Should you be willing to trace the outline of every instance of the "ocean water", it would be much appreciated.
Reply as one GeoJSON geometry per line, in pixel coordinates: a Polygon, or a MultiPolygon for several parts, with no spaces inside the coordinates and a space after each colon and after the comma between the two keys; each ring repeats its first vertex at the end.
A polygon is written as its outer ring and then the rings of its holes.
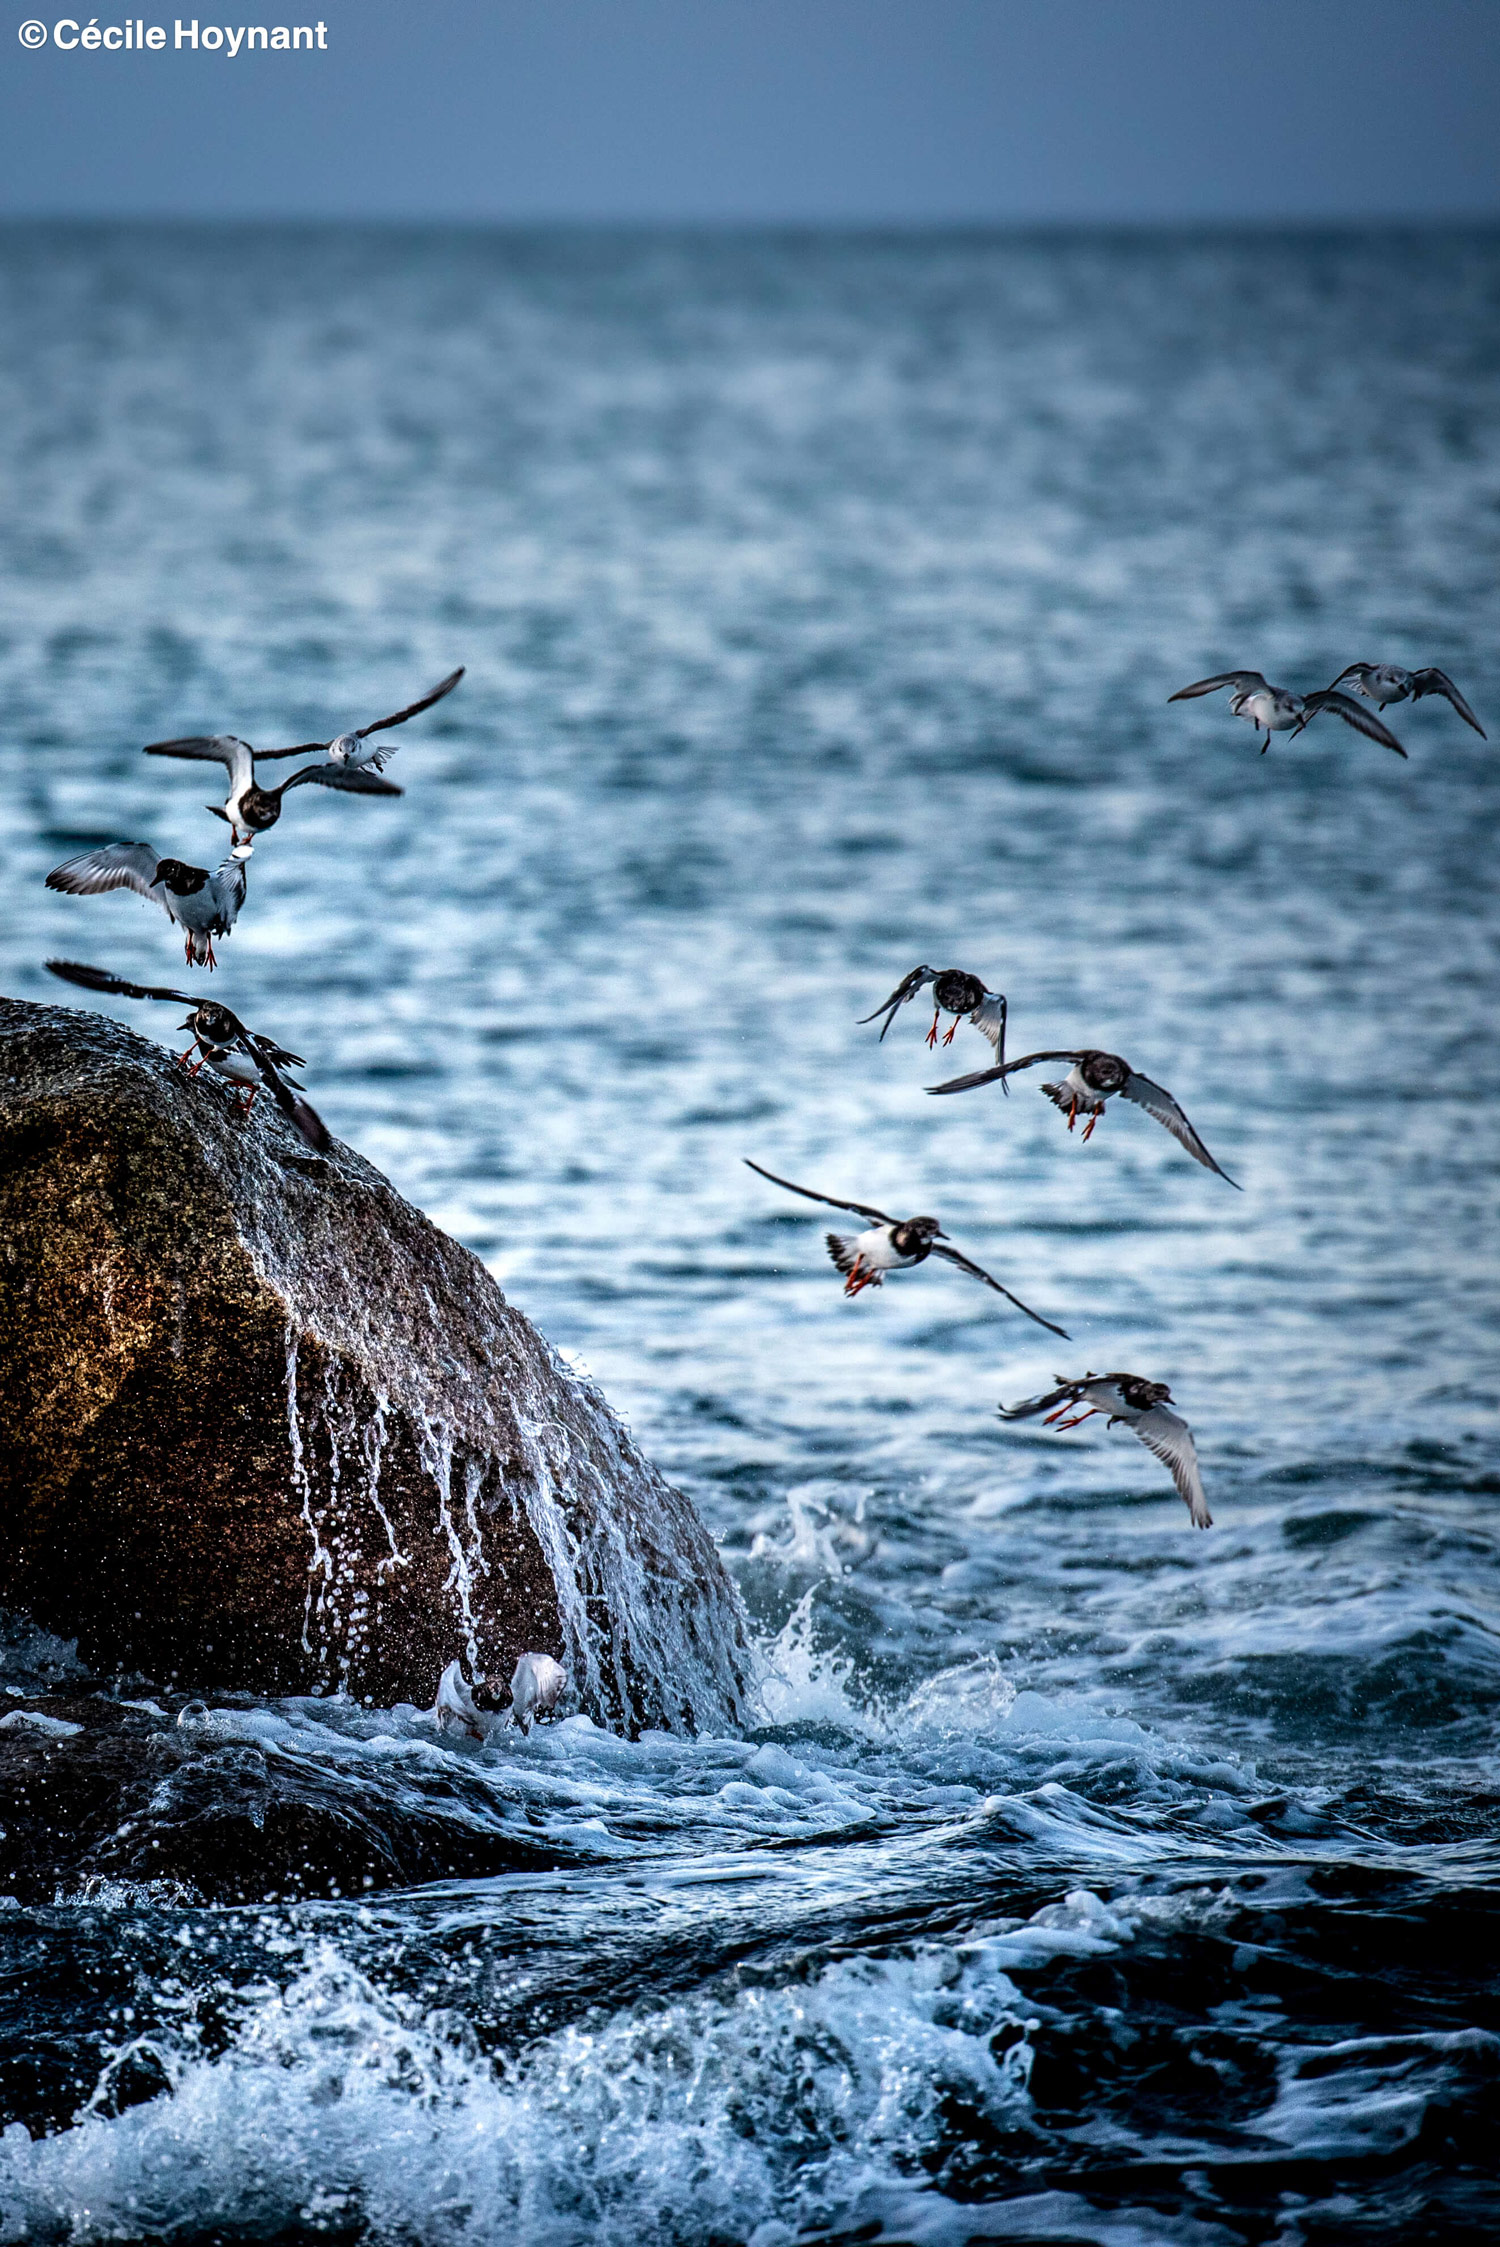
{"type": "MultiPolygon", "coordinates": [[[[309,1097],[596,1378],[720,1537],[759,1646],[759,1723],[740,1738],[618,1740],[577,1714],[523,1742],[444,1743],[416,1712],[160,1696],[136,1721],[196,1784],[321,1789],[477,1847],[525,1831],[524,1869],[223,1906],[180,1879],[86,1882],[0,1916],[0,2240],[371,2242],[373,2247],[1043,2240],[1135,2247],[1492,2238],[1500,2221],[1500,1881],[1495,994],[1500,725],[1500,239],[1492,235],[687,237],[118,229],[0,233],[0,970],[9,995],[57,1001],[49,953],[171,982],[185,973],[167,925],[139,900],[48,895],[47,867],[109,837],[213,862],[212,771],[145,761],[143,741],[203,729],[287,742],[362,723],[466,663],[462,689],[399,738],[400,804],[297,795],[258,849],[214,988],[307,1060],[309,1097]],[[1241,1193],[1116,1102],[1085,1147],[1027,1077],[939,1103],[922,1086],[988,1058],[970,1028],[933,1057],[915,1004],[888,1034],[854,1026],[917,961],[971,968],[1010,998],[1010,1051],[1100,1043],[1171,1086],[1241,1193]],[[1434,699],[1388,712],[1409,762],[1325,718],[1263,757],[1220,697],[1166,707],[1185,680],[1244,665],[1306,691],[1358,658],[1443,666],[1491,738],[1434,699]],[[952,1269],[929,1266],[845,1303],[814,1210],[745,1171],[744,1156],[832,1194],[922,1211],[1072,1337],[1059,1343],[952,1269]],[[1160,1466],[1124,1431],[1003,1428],[994,1411],[1064,1374],[1121,1366],[1167,1381],[1196,1434],[1216,1527],[1197,1536],[1160,1466]]],[[[17,1625],[0,1671],[14,1698],[91,1690],[17,1625]]],[[[169,1841],[183,1814],[168,1777],[148,1812],[169,1841]]],[[[113,1011],[161,1038],[176,1017],[123,1001],[113,1011]]]]}

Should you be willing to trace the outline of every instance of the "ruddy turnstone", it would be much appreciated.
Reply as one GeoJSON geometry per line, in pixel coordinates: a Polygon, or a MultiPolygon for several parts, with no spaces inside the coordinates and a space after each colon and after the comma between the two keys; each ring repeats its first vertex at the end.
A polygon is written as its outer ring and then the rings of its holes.
{"type": "Polygon", "coordinates": [[[511,1721],[528,1734],[535,1719],[551,1715],[568,1682],[567,1672],[557,1660],[544,1653],[528,1652],[521,1655],[516,1663],[511,1685],[511,1721]]]}
{"type": "Polygon", "coordinates": [[[158,904],[186,934],[185,956],[189,964],[215,966],[213,938],[229,934],[243,905],[246,891],[246,869],[243,856],[233,850],[214,872],[159,854],[149,844],[135,842],[108,844],[64,862],[46,876],[46,887],[66,894],[91,895],[126,887],[158,904]]]}
{"type": "Polygon", "coordinates": [[[925,965],[913,969],[883,1004],[860,1021],[860,1027],[883,1016],[880,1038],[882,1042],[899,1009],[931,985],[935,1016],[925,1039],[929,1049],[936,1045],[941,1014],[946,1011],[956,1017],[941,1041],[945,1047],[951,1044],[960,1020],[966,1017],[989,1042],[999,1062],[1003,1063],[1007,1010],[1005,995],[989,990],[977,976],[955,969],[937,971],[925,965]]]}
{"type": "Polygon", "coordinates": [[[747,1166],[774,1183],[802,1197],[871,1219],[871,1228],[858,1236],[826,1235],[831,1260],[845,1277],[844,1294],[851,1298],[867,1287],[881,1285],[887,1272],[912,1268],[935,1254],[970,1274],[1004,1297],[1030,1319],[1065,1339],[1065,1331],[1040,1316],[989,1274],[950,1245],[937,1219],[925,1215],[898,1221],[877,1208],[808,1190],[767,1170],[746,1158],[747,1166]]]}
{"type": "Polygon", "coordinates": [[[399,745],[375,745],[368,741],[368,736],[400,725],[431,707],[450,693],[465,675],[465,667],[459,667],[442,680],[436,687],[415,703],[361,728],[340,733],[327,742],[314,742],[258,753],[262,761],[273,761],[303,754],[324,754],[334,762],[351,770],[371,769],[380,773],[399,745]]]}
{"type": "Polygon", "coordinates": [[[52,974],[88,990],[143,999],[186,1004],[192,1010],[181,1028],[192,1033],[192,1044],[178,1059],[186,1067],[195,1048],[200,1057],[189,1069],[195,1077],[205,1065],[245,1094],[241,1106],[247,1115],[263,1085],[306,1142],[318,1152],[326,1152],[333,1142],[319,1115],[301,1095],[303,1087],[283,1072],[305,1066],[303,1060],[267,1037],[252,1033],[228,1007],[213,999],[199,999],[171,988],[144,986],[83,963],[49,960],[45,963],[52,974]]]}
{"type": "Polygon", "coordinates": [[[925,1089],[936,1095],[951,1094],[985,1085],[1049,1060],[1065,1059],[1074,1065],[1060,1084],[1043,1084],[1040,1089],[1065,1114],[1071,1132],[1080,1113],[1088,1118],[1082,1139],[1090,1140],[1108,1099],[1117,1094],[1144,1109],[1174,1137],[1197,1162],[1239,1189],[1214,1159],[1178,1104],[1164,1088],[1134,1070],[1122,1057],[1096,1049],[1053,1049],[1028,1055],[1003,1066],[969,1074],[925,1089]]]}
{"type": "Polygon", "coordinates": [[[1314,717],[1324,711],[1337,716],[1358,731],[1405,757],[1407,752],[1383,724],[1349,696],[1330,689],[1303,696],[1270,684],[1256,671],[1235,671],[1198,681],[1169,696],[1169,702],[1200,697],[1225,687],[1231,688],[1230,714],[1245,719],[1265,735],[1261,754],[1269,748],[1272,732],[1287,730],[1299,733],[1314,717]]]}
{"type": "Polygon", "coordinates": [[[1063,1381],[1051,1392],[1011,1408],[999,1407],[1001,1419],[1013,1421],[1045,1415],[1048,1423],[1062,1429],[1075,1428],[1098,1412],[1108,1413],[1108,1426],[1122,1421],[1168,1468],[1179,1493],[1188,1507],[1193,1527],[1204,1529],[1212,1526],[1190,1428],[1172,1409],[1169,1386],[1117,1371],[1099,1377],[1088,1372],[1081,1380],[1063,1381]],[[1086,1408],[1065,1418],[1079,1404],[1086,1408]]]}
{"type": "Polygon", "coordinates": [[[396,797],[405,791],[370,772],[331,760],[301,768],[277,788],[261,788],[256,779],[254,750],[239,737],[225,736],[189,737],[147,745],[144,754],[222,763],[229,772],[229,792],[223,804],[206,807],[230,824],[235,845],[247,849],[253,847],[254,837],[273,826],[281,817],[284,794],[302,783],[311,783],[345,792],[396,797]]]}
{"type": "Polygon", "coordinates": [[[1346,686],[1382,709],[1388,705],[1435,694],[1446,698],[1459,716],[1483,738],[1487,738],[1468,703],[1445,673],[1432,667],[1411,671],[1397,665],[1361,663],[1350,664],[1331,685],[1330,693],[1346,686]]]}

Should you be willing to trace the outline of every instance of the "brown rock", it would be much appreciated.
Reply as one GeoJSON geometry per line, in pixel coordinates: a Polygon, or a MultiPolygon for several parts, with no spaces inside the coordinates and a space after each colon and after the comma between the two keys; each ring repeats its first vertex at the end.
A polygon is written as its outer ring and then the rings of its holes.
{"type": "Polygon", "coordinates": [[[738,1603],[702,1521],[641,1455],[597,1391],[568,1373],[476,1259],[400,1198],[377,1170],[341,1144],[318,1156],[266,1102],[247,1120],[221,1082],[190,1078],[163,1049],[98,1015],[0,1000],[0,1600],[69,1638],[93,1667],[264,1693],[344,1691],[377,1704],[429,1700],[449,1659],[506,1679],[522,1650],[549,1651],[567,1663],[580,1704],[601,1723],[681,1729],[733,1722],[742,1701],[744,1640],[738,1603]]]}

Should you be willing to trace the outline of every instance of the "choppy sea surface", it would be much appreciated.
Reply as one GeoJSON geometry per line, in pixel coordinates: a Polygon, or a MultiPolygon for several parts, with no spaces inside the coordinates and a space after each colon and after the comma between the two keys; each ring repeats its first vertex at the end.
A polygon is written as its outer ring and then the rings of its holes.
{"type": "MultiPolygon", "coordinates": [[[[1500,2223],[1500,1853],[1494,892],[1500,804],[1500,240],[1492,235],[709,237],[22,228],[0,233],[0,976],[9,995],[58,1001],[49,953],[180,981],[177,943],[145,903],[46,894],[49,865],[111,837],[214,863],[211,770],[143,761],[143,741],[205,729],[287,742],[362,723],[466,663],[461,691],[399,739],[400,804],[298,794],[258,849],[214,988],[307,1060],[314,1103],[592,1373],[717,1532],[757,1632],[760,1723],[741,1738],[619,1740],[577,1715],[524,1741],[442,1742],[414,1711],[161,1698],[161,1729],[204,1800],[249,1772],[528,1840],[530,1870],[224,1907],[180,1880],[84,1886],[0,1912],[0,2239],[371,2242],[373,2247],[1043,2240],[1127,2247],[1493,2238],[1500,2223]],[[1010,997],[1012,1050],[1102,1044],[1172,1087],[1241,1194],[1117,1102],[1085,1148],[1035,1086],[931,1102],[921,1087],[988,1057],[972,1029],[932,1057],[919,1004],[885,1038],[855,1025],[916,962],[972,968],[1010,997]],[[1263,757],[1219,697],[1167,708],[1181,683],[1239,665],[1309,690],[1358,658],[1449,670],[1491,738],[1434,699],[1388,711],[1409,763],[1327,719],[1263,757]],[[1058,1343],[952,1269],[928,1266],[846,1304],[822,1248],[823,1216],[744,1170],[745,1155],[827,1192],[941,1217],[959,1244],[1073,1336],[1058,1343]],[[994,1411],[1062,1375],[1118,1366],[1167,1380],[1196,1433],[1216,1527],[1196,1535],[1160,1466],[1124,1431],[1003,1428],[994,1411]]],[[[68,1658],[14,1627],[0,1674],[17,1710],[69,1686],[68,1658]]],[[[164,1038],[176,1016],[121,1001],[113,1011],[164,1038]]]]}

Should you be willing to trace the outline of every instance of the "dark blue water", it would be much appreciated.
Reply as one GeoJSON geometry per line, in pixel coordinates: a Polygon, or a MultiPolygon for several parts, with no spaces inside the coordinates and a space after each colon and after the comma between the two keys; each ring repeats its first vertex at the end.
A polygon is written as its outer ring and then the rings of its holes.
{"type": "MultiPolygon", "coordinates": [[[[524,1745],[445,1746],[418,1716],[322,1702],[164,1712],[163,1834],[186,1772],[356,1792],[375,1809],[527,1835],[534,1871],[251,1908],[210,1903],[185,1879],[83,1885],[6,1914],[0,2238],[19,2240],[351,2239],[405,2246],[1005,2239],[1197,2246],[1493,2237],[1500,2058],[1495,1176],[1500,244],[1495,237],[710,239],[21,230],[0,237],[0,964],[7,993],[50,1000],[49,952],[159,979],[181,971],[166,924],[133,898],[56,899],[40,877],[68,852],[117,835],[212,858],[205,771],[145,763],[141,742],[200,729],[294,741],[367,720],[465,662],[462,690],[406,734],[394,806],[299,794],[257,852],[216,988],[299,1053],[328,1123],[479,1254],[554,1341],[585,1362],[718,1532],[760,1637],[760,1728],[740,1739],[612,1739],[579,1716],[524,1745]],[[929,1102],[920,1087],[988,1057],[968,1028],[935,1069],[913,1006],[883,1043],[854,1025],[918,960],[971,967],[1010,995],[1012,1050],[1101,1043],[1172,1087],[1242,1195],[1117,1102],[1085,1148],[1034,1086],[929,1102]],[[1305,690],[1384,658],[1451,671],[1490,732],[1486,744],[1437,699],[1389,712],[1409,763],[1327,719],[1262,756],[1219,698],[1167,708],[1177,685],[1241,664],[1305,690]],[[959,1243],[1074,1337],[1059,1344],[957,1273],[931,1266],[845,1304],[818,1217],[740,1167],[744,1155],[831,1192],[941,1215],[959,1243]],[[1195,1536],[1161,1468],[1124,1432],[1002,1429],[995,1403],[1106,1365],[1166,1379],[1196,1432],[1216,1528],[1195,1536]]],[[[7,1671],[19,1707],[64,1658],[17,1635],[7,1671]]]]}

